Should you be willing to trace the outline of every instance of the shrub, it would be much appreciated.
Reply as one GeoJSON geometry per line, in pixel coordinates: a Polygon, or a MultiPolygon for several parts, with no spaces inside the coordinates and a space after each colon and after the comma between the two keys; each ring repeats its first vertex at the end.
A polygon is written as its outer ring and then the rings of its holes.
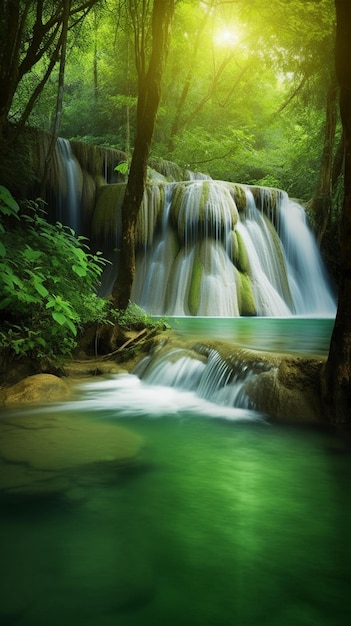
{"type": "Polygon", "coordinates": [[[96,291],[103,268],[107,262],[101,257],[101,253],[91,254],[85,237],[76,237],[73,231],[59,223],[52,225],[46,221],[41,201],[27,201],[22,210],[6,188],[0,186],[0,311],[3,321],[0,332],[0,348],[8,358],[15,356],[27,356],[33,359],[47,358],[57,363],[69,356],[76,345],[77,337],[86,325],[93,322],[107,323],[113,314],[108,302],[98,297],[96,291]]]}

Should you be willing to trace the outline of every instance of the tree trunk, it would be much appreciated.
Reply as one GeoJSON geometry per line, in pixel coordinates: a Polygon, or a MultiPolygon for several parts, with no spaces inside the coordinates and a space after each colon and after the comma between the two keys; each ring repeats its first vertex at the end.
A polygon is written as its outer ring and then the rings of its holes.
{"type": "Polygon", "coordinates": [[[344,133],[345,149],[345,163],[344,196],[341,229],[341,259],[338,310],[332,336],[329,354],[322,381],[323,396],[326,414],[329,421],[339,424],[351,424],[351,418],[351,66],[349,62],[351,54],[351,3],[347,0],[336,0],[337,27],[336,42],[336,63],[337,75],[340,86],[340,110],[344,133]]]}
{"type": "Polygon", "coordinates": [[[316,237],[320,244],[330,221],[332,198],[333,155],[337,117],[337,104],[338,86],[335,76],[332,80],[327,93],[326,114],[326,118],[324,134],[324,142],[320,170],[318,188],[312,200],[311,209],[315,215],[317,228],[316,237]]]}
{"type": "Polygon", "coordinates": [[[138,213],[142,202],[146,181],[147,165],[160,97],[162,76],[169,46],[170,30],[174,9],[174,0],[154,0],[152,19],[152,50],[148,69],[146,74],[139,74],[138,96],[135,145],[124,199],[122,207],[122,235],[117,279],[113,287],[112,298],[116,308],[122,310],[127,308],[130,298],[135,271],[135,229],[138,213]]]}
{"type": "Polygon", "coordinates": [[[41,184],[41,196],[44,196],[44,192],[56,144],[61,122],[64,88],[64,83],[66,59],[68,24],[71,6],[71,0],[63,0],[62,27],[59,43],[60,61],[58,85],[56,104],[56,108],[52,134],[47,155],[46,155],[44,172],[41,184]]]}

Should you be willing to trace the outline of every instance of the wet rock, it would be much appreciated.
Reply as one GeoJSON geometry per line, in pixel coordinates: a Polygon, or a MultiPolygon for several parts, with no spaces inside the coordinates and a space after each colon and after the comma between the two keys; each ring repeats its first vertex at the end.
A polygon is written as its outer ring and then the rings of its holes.
{"type": "Polygon", "coordinates": [[[39,403],[51,401],[59,401],[67,398],[70,392],[69,386],[63,379],[51,374],[37,374],[25,378],[14,385],[0,391],[0,402],[6,405],[14,404],[33,403],[39,403]]]}
{"type": "Polygon", "coordinates": [[[246,391],[258,409],[266,413],[274,420],[292,423],[316,423],[321,422],[323,413],[319,390],[319,376],[321,361],[314,359],[300,359],[281,356],[279,364],[275,364],[269,371],[263,372],[249,382],[246,391]]]}

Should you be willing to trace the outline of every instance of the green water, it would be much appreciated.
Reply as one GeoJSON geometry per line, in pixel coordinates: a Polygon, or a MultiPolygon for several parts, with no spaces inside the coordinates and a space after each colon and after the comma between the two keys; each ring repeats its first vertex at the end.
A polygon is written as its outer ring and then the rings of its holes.
{"type": "Polygon", "coordinates": [[[169,324],[180,336],[197,337],[211,337],[229,340],[251,349],[319,355],[327,355],[335,318],[329,317],[300,317],[296,316],[286,317],[194,317],[169,317],[165,318],[169,324]]]}
{"type": "MultiPolygon", "coordinates": [[[[85,471],[66,493],[46,498],[21,497],[1,498],[0,616],[2,625],[35,626],[232,626],[346,626],[349,622],[351,504],[350,499],[351,457],[341,441],[333,434],[317,430],[273,426],[263,421],[246,422],[203,417],[196,411],[185,410],[175,415],[147,415],[119,413],[117,395],[115,406],[101,407],[85,419],[127,426],[144,437],[144,446],[137,464],[124,472],[85,471]]],[[[60,407],[65,416],[85,413],[78,400],[76,412],[70,405],[60,407]]]]}

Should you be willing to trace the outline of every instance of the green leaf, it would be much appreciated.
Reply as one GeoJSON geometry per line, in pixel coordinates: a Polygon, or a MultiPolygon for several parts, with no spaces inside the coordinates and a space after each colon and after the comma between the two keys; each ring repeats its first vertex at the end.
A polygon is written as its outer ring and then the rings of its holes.
{"type": "Polygon", "coordinates": [[[2,242],[0,240],[0,255],[1,257],[5,257],[6,255],[6,249],[2,242]]]}
{"type": "Polygon", "coordinates": [[[77,330],[73,323],[70,319],[66,318],[66,323],[69,328],[74,336],[78,335],[77,334],[77,330]]]}
{"type": "Polygon", "coordinates": [[[83,266],[79,266],[75,264],[72,266],[72,270],[79,276],[82,277],[86,276],[87,272],[86,268],[82,267],[83,266]]]}
{"type": "Polygon", "coordinates": [[[31,248],[27,243],[26,246],[25,250],[23,250],[22,255],[26,260],[30,262],[34,262],[38,260],[42,255],[42,252],[39,250],[35,250],[31,248]]]}
{"type": "Polygon", "coordinates": [[[58,324],[62,325],[66,323],[67,321],[67,319],[65,315],[64,314],[57,311],[52,311],[52,317],[58,324]]]}
{"type": "Polygon", "coordinates": [[[0,186],[0,211],[5,215],[9,215],[18,217],[17,214],[20,211],[19,206],[7,188],[1,185],[0,186]]]}
{"type": "Polygon", "coordinates": [[[41,282],[37,281],[34,282],[34,287],[39,294],[43,297],[47,297],[49,294],[48,290],[46,288],[41,282]]]}
{"type": "Polygon", "coordinates": [[[127,161],[121,161],[113,170],[125,175],[128,173],[129,166],[127,161]]]}

